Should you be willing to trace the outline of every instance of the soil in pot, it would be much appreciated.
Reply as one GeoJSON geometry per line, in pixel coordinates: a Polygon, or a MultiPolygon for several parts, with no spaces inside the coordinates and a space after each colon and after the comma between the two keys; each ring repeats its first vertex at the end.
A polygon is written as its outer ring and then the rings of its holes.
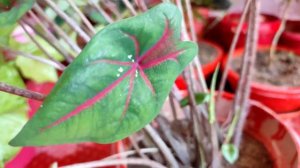
{"type": "MultiPolygon", "coordinates": [[[[240,148],[239,153],[239,159],[232,165],[228,163],[224,160],[222,168],[273,168],[273,162],[269,153],[263,144],[259,141],[250,135],[246,133],[244,133],[242,139],[240,148]]],[[[192,133],[187,120],[179,120],[171,122],[171,126],[174,134],[181,135],[181,136],[186,142],[190,142],[190,136],[192,133]]],[[[188,152],[191,154],[195,153],[195,147],[193,146],[188,148],[192,150],[192,151],[188,152]]],[[[192,163],[194,163],[196,159],[195,156],[191,157],[193,159],[192,163]]],[[[195,145],[192,143],[187,143],[187,145],[195,145]]],[[[164,135],[161,136],[164,138],[164,135]]]]}
{"type": "Polygon", "coordinates": [[[199,58],[201,62],[202,65],[204,65],[212,62],[217,58],[218,54],[218,53],[214,46],[213,46],[208,43],[204,42],[200,42],[198,43],[199,51],[199,58]]]}
{"type": "MultiPolygon", "coordinates": [[[[274,57],[270,63],[270,54],[269,50],[264,50],[262,51],[258,51],[255,66],[253,77],[253,81],[260,83],[272,85],[277,86],[282,86],[291,87],[300,86],[300,56],[293,54],[295,53],[284,51],[277,51],[274,57]]],[[[240,73],[241,67],[242,57],[235,57],[232,62],[232,67],[236,72],[240,73]]]]}
{"type": "Polygon", "coordinates": [[[271,168],[273,167],[273,163],[265,147],[260,142],[249,135],[248,134],[244,134],[242,140],[240,148],[239,158],[235,164],[233,165],[226,163],[225,162],[224,168],[271,168]]]}

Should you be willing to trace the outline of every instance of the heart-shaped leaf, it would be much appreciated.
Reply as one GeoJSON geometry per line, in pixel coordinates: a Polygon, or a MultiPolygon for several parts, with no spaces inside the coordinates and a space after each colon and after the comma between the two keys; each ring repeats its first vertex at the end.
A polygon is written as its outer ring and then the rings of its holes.
{"type": "Polygon", "coordinates": [[[36,0],[9,0],[11,1],[4,0],[0,0],[0,24],[1,26],[10,25],[16,23],[23,15],[25,13],[30,9],[35,1],[36,0]]]}
{"type": "Polygon", "coordinates": [[[92,141],[100,143],[110,143],[122,139],[139,130],[154,119],[158,114],[176,78],[197,53],[197,45],[191,42],[180,42],[180,34],[181,16],[177,7],[168,3],[164,3],[138,16],[123,20],[108,26],[98,33],[87,45],[82,52],[65,71],[34,117],[29,121],[21,131],[10,143],[11,145],[20,146],[44,145],[92,141]]]}

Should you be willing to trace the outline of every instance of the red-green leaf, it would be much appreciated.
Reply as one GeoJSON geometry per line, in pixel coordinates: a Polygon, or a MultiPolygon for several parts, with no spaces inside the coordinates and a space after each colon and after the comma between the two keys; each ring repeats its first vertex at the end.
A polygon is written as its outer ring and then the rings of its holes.
{"type": "Polygon", "coordinates": [[[158,114],[176,78],[197,53],[197,45],[191,42],[180,42],[180,34],[181,16],[179,11],[174,5],[166,3],[158,6],[139,16],[126,19],[108,26],[98,33],[88,44],[81,53],[65,71],[52,91],[34,117],[28,122],[20,133],[9,144],[19,146],[44,145],[90,141],[101,143],[110,143],[122,139],[139,130],[154,119],[158,114]]]}

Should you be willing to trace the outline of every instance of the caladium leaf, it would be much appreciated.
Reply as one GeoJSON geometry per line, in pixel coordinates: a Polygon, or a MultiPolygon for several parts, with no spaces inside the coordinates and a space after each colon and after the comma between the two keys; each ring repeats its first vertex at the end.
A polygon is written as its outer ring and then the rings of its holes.
{"type": "Polygon", "coordinates": [[[154,119],[158,114],[176,78],[198,52],[197,44],[190,42],[180,42],[180,34],[181,16],[177,7],[166,2],[138,16],[126,19],[108,26],[98,33],[87,45],[82,52],[65,71],[50,94],[49,94],[36,114],[24,127],[21,131],[9,144],[17,146],[33,146],[91,141],[102,143],[110,143],[122,139],[139,130],[154,119]]]}
{"type": "Polygon", "coordinates": [[[16,23],[23,15],[25,13],[30,9],[35,1],[36,0],[9,0],[11,1],[4,0],[0,0],[0,24],[1,26],[10,25],[16,23]]]}

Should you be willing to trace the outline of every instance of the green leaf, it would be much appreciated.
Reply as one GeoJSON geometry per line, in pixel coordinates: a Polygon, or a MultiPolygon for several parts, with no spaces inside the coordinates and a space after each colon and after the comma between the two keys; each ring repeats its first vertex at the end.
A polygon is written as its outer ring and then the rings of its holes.
{"type": "MultiPolygon", "coordinates": [[[[208,102],[209,102],[210,98],[210,94],[204,93],[198,93],[194,94],[197,106],[198,105],[202,104],[208,102]]],[[[185,98],[180,101],[180,106],[183,107],[187,106],[189,104],[189,100],[188,97],[185,98]]]]}
{"type": "Polygon", "coordinates": [[[36,114],[24,127],[21,132],[9,143],[14,146],[33,146],[92,141],[100,143],[111,143],[124,138],[141,129],[157,116],[177,77],[198,52],[197,45],[191,42],[180,42],[180,34],[181,16],[177,7],[171,4],[164,3],[142,14],[107,26],[90,41],[81,53],[66,69],[52,91],[47,97],[36,114]]]}
{"type": "Polygon", "coordinates": [[[209,115],[208,117],[210,124],[214,123],[216,119],[215,108],[215,95],[216,85],[217,77],[219,69],[219,65],[218,65],[213,75],[211,84],[210,89],[210,93],[209,110],[209,115]]]}
{"type": "MultiPolygon", "coordinates": [[[[20,56],[19,55],[16,59],[16,64],[25,78],[33,80],[39,83],[48,82],[55,82],[58,80],[58,76],[55,68],[49,65],[44,64],[40,62],[27,58],[20,56]]],[[[15,49],[28,53],[30,53],[36,56],[44,57],[46,58],[45,54],[33,43],[28,39],[28,42],[24,43],[17,42],[14,38],[10,38],[10,46],[15,49]]],[[[35,35],[35,38],[40,45],[47,49],[47,52],[55,59],[59,61],[63,61],[63,57],[49,44],[39,37],[35,35]]],[[[23,38],[29,38],[24,34],[23,38]]]]}
{"type": "MultiPolygon", "coordinates": [[[[15,95],[7,94],[9,93],[0,92],[0,114],[10,112],[12,111],[17,112],[23,112],[27,110],[27,106],[26,99],[15,95]]],[[[20,76],[13,63],[10,63],[6,64],[0,65],[0,81],[6,83],[20,88],[24,88],[25,86],[20,76]]]]}
{"type": "MultiPolygon", "coordinates": [[[[8,144],[9,140],[15,136],[20,130],[26,121],[26,113],[28,108],[27,106],[26,99],[21,97],[2,92],[0,92],[0,136],[0,166],[10,159],[18,152],[19,148],[9,146],[8,144]]],[[[24,84],[20,76],[13,63],[6,64],[0,64],[0,81],[17,87],[24,88],[24,84]]]]}
{"type": "Polygon", "coordinates": [[[8,3],[6,3],[2,0],[2,5],[0,2],[0,25],[2,26],[11,25],[15,23],[31,8],[35,1],[36,0],[12,0],[8,5],[4,5],[8,3]]]}
{"type": "Polygon", "coordinates": [[[27,119],[25,116],[18,113],[11,113],[13,112],[10,113],[0,114],[0,140],[0,166],[11,159],[11,158],[15,156],[20,149],[19,147],[13,147],[9,145],[8,144],[9,140],[15,136],[21,129],[24,125],[26,123],[27,119]]]}
{"type": "Polygon", "coordinates": [[[239,151],[237,147],[233,144],[223,144],[221,148],[222,153],[224,157],[230,164],[234,164],[237,160],[239,156],[239,151]]]}

